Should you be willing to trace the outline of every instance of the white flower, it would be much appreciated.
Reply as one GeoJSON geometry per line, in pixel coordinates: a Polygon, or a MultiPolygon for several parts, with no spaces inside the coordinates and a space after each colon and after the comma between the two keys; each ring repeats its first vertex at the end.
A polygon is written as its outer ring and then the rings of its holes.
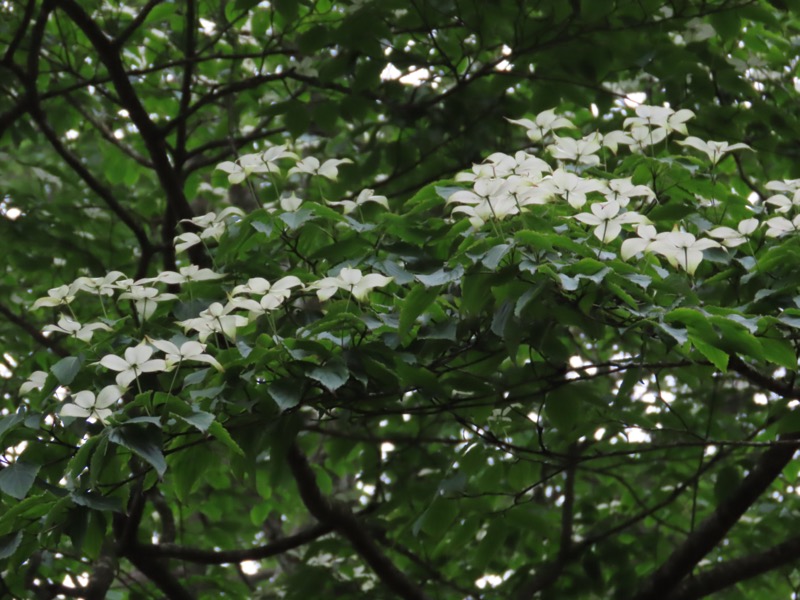
{"type": "Polygon", "coordinates": [[[586,224],[595,226],[593,233],[602,243],[607,243],[614,240],[622,231],[621,224],[641,223],[647,220],[640,214],[633,212],[626,212],[619,215],[620,205],[617,201],[608,201],[601,203],[596,203],[591,205],[592,214],[588,213],[581,213],[574,215],[574,218],[586,224]]]}
{"type": "Polygon", "coordinates": [[[153,349],[149,346],[143,343],[133,347],[127,348],[124,353],[124,359],[118,356],[111,354],[105,356],[97,363],[111,370],[118,372],[116,379],[117,384],[122,387],[126,387],[142,373],[151,372],[166,371],[166,366],[165,361],[161,359],[150,359],[153,353],[153,349]]]}
{"type": "Polygon", "coordinates": [[[765,184],[765,188],[772,191],[782,192],[786,194],[793,194],[799,190],[800,190],[800,179],[786,179],[788,180],[776,181],[771,181],[765,184]]]}
{"type": "Polygon", "coordinates": [[[631,145],[635,145],[635,141],[626,131],[616,130],[605,134],[602,137],[602,142],[603,146],[608,148],[615,154],[617,153],[619,144],[631,145]]]}
{"type": "Polygon", "coordinates": [[[644,185],[632,185],[632,178],[627,178],[613,179],[607,182],[607,190],[604,192],[606,199],[618,201],[622,207],[627,206],[631,198],[643,196],[651,200],[655,200],[655,194],[652,189],[644,185]]]}
{"type": "Polygon", "coordinates": [[[229,314],[236,306],[230,306],[224,307],[221,303],[216,302],[211,304],[208,308],[200,313],[198,317],[179,322],[179,325],[187,329],[192,329],[198,332],[198,336],[201,342],[205,341],[210,334],[214,333],[222,333],[230,338],[235,340],[237,328],[247,325],[248,321],[244,316],[229,314]]]}
{"type": "Polygon", "coordinates": [[[303,201],[293,193],[289,196],[285,196],[281,197],[280,202],[280,208],[286,212],[296,212],[300,207],[303,201]]]}
{"type": "Polygon", "coordinates": [[[796,231],[800,228],[800,214],[791,221],[783,217],[775,217],[767,220],[765,224],[768,228],[766,232],[766,237],[781,237],[789,233],[796,231]]]}
{"type": "Polygon", "coordinates": [[[365,299],[371,289],[384,286],[391,282],[394,278],[376,274],[362,275],[362,270],[345,267],[344,266],[336,277],[327,277],[311,284],[307,287],[317,290],[317,296],[322,301],[326,300],[333,296],[338,289],[342,289],[349,290],[358,301],[365,299]]]}
{"type": "Polygon", "coordinates": [[[627,260],[640,252],[645,252],[653,242],[667,234],[658,234],[654,226],[650,225],[639,225],[637,228],[637,238],[629,238],[623,241],[621,246],[620,255],[623,260],[627,260]]]}
{"type": "Polygon", "coordinates": [[[749,146],[743,143],[728,144],[727,142],[705,141],[693,136],[689,136],[683,140],[676,143],[689,146],[705,153],[709,158],[713,164],[716,164],[728,153],[738,149],[745,149],[752,150],[749,146]]]}
{"type": "Polygon", "coordinates": [[[188,265],[179,269],[179,272],[165,271],[155,277],[138,280],[135,284],[140,285],[156,282],[164,283],[172,285],[178,284],[182,284],[193,281],[204,281],[220,279],[225,277],[225,275],[217,273],[207,268],[201,268],[196,265],[188,265]]]}
{"type": "Polygon", "coordinates": [[[555,142],[547,147],[547,151],[555,158],[559,160],[565,160],[576,161],[577,163],[592,166],[600,163],[600,158],[595,154],[601,149],[601,145],[595,136],[591,136],[583,139],[564,138],[555,136],[555,142]]]}
{"type": "Polygon", "coordinates": [[[489,219],[502,220],[511,215],[515,215],[519,213],[519,207],[513,197],[509,195],[505,195],[480,201],[479,203],[473,206],[460,206],[452,210],[452,213],[463,213],[467,215],[472,226],[476,229],[481,228],[489,219]]]}
{"type": "Polygon", "coordinates": [[[171,341],[163,340],[153,340],[148,338],[148,342],[165,354],[166,371],[170,371],[174,366],[186,361],[193,361],[204,362],[213,366],[219,371],[224,370],[221,364],[214,358],[211,355],[205,354],[206,345],[197,341],[186,341],[179,347],[171,341]]]}
{"type": "Polygon", "coordinates": [[[234,297],[231,301],[231,305],[237,308],[242,308],[258,313],[276,309],[290,296],[292,288],[302,286],[301,280],[294,276],[286,276],[272,283],[263,278],[258,277],[249,279],[247,284],[236,286],[231,293],[234,297]],[[243,293],[261,297],[259,301],[235,298],[235,296],[243,293]]]}
{"type": "Polygon", "coordinates": [[[43,332],[54,332],[63,333],[85,342],[90,342],[93,335],[96,330],[113,331],[108,325],[101,323],[95,323],[84,325],[67,316],[62,316],[56,325],[48,325],[43,328],[43,332]]]}
{"type": "Polygon", "coordinates": [[[335,202],[328,202],[328,204],[338,206],[343,206],[343,213],[346,215],[351,213],[364,203],[369,202],[374,202],[389,210],[388,200],[385,196],[375,195],[373,189],[363,189],[353,202],[353,200],[346,200],[335,202]]]}
{"type": "Polygon", "coordinates": [[[48,289],[48,296],[37,299],[32,306],[32,310],[43,307],[56,307],[69,304],[75,299],[75,292],[70,285],[62,285],[55,288],[48,289]]]}
{"type": "Polygon", "coordinates": [[[631,127],[643,126],[649,128],[656,128],[663,129],[665,134],[672,131],[676,131],[684,135],[688,134],[685,123],[696,115],[690,110],[686,109],[675,111],[668,107],[658,106],[640,105],[635,108],[636,117],[632,117],[626,118],[623,124],[624,127],[633,126],[631,127]]]}
{"type": "Polygon", "coordinates": [[[507,119],[511,123],[520,125],[526,128],[529,139],[535,142],[542,140],[545,136],[556,129],[567,128],[573,128],[574,126],[567,118],[556,116],[554,109],[549,109],[538,114],[534,120],[526,119],[521,119],[517,120],[507,119]]]}
{"type": "Polygon", "coordinates": [[[295,173],[305,173],[322,176],[332,180],[336,180],[338,173],[338,166],[342,164],[352,163],[351,159],[330,159],[321,164],[317,158],[313,157],[306,157],[298,162],[295,167],[292,167],[288,172],[289,176],[295,173]]]}
{"type": "Polygon", "coordinates": [[[777,207],[776,212],[781,213],[788,213],[792,208],[800,206],[800,190],[796,190],[793,194],[791,199],[783,194],[777,194],[772,196],[765,201],[767,203],[777,207]]]}
{"type": "Polygon", "coordinates": [[[93,278],[87,277],[80,277],[73,283],[71,287],[76,290],[84,291],[98,295],[112,296],[116,288],[114,284],[121,278],[125,278],[124,274],[118,271],[111,271],[106,276],[93,278]]]}
{"type": "Polygon", "coordinates": [[[209,213],[189,219],[182,220],[181,222],[191,222],[202,229],[199,235],[193,232],[189,232],[178,235],[174,239],[176,252],[181,252],[205,240],[212,239],[219,241],[226,229],[226,222],[228,218],[234,216],[243,217],[244,213],[240,208],[231,206],[224,209],[218,215],[213,212],[209,213]]]}
{"type": "Polygon", "coordinates": [[[721,244],[726,247],[733,248],[745,243],[747,241],[747,237],[757,229],[759,222],[757,218],[749,218],[741,221],[737,226],[737,230],[727,227],[718,227],[708,232],[708,235],[714,238],[721,239],[721,244]]]}
{"type": "Polygon", "coordinates": [[[21,386],[19,390],[20,395],[25,394],[35,389],[42,390],[46,382],[48,375],[45,371],[34,371],[29,377],[21,386]]]}
{"type": "Polygon", "coordinates": [[[665,139],[667,135],[667,130],[664,128],[659,128],[651,129],[645,126],[638,125],[631,128],[630,132],[630,136],[633,140],[634,144],[631,145],[631,148],[638,148],[642,150],[652,145],[656,145],[665,139]]]}
{"type": "Polygon", "coordinates": [[[580,209],[586,202],[588,193],[602,190],[603,186],[599,181],[590,179],[583,179],[573,173],[568,172],[558,168],[551,175],[540,182],[531,192],[532,198],[546,198],[554,195],[564,198],[573,208],[580,209]]]}
{"type": "Polygon", "coordinates": [[[249,154],[239,157],[236,162],[226,161],[217,165],[216,169],[228,173],[228,181],[232,184],[240,184],[250,173],[265,173],[270,172],[270,164],[265,162],[260,154],[249,154]]]}
{"type": "Polygon", "coordinates": [[[116,385],[109,385],[102,389],[96,398],[94,393],[90,391],[82,391],[78,392],[72,396],[72,403],[67,403],[63,405],[59,413],[61,416],[83,418],[94,418],[107,425],[107,420],[114,412],[110,409],[122,396],[125,392],[116,385]]]}
{"type": "Polygon", "coordinates": [[[156,288],[137,285],[132,285],[127,292],[120,294],[119,299],[129,299],[133,301],[137,311],[143,320],[149,319],[152,315],[157,307],[157,303],[164,301],[177,299],[176,295],[168,293],[161,293],[156,288]]]}
{"type": "Polygon", "coordinates": [[[707,238],[697,239],[691,233],[680,231],[674,231],[661,236],[649,245],[648,249],[664,256],[674,265],[678,265],[691,275],[695,272],[703,258],[703,250],[721,246],[718,242],[707,238]]]}
{"type": "Polygon", "coordinates": [[[279,170],[274,163],[276,161],[283,158],[290,158],[294,160],[299,160],[298,155],[293,152],[287,150],[287,145],[278,145],[280,146],[275,146],[265,151],[261,156],[262,161],[267,164],[270,170],[271,171],[275,172],[279,170]]]}

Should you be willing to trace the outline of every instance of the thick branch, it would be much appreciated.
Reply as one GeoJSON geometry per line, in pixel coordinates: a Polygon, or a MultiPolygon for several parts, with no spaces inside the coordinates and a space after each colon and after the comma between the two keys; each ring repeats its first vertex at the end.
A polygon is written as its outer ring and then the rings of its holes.
{"type": "MultiPolygon", "coordinates": [[[[714,512],[704,520],[649,578],[636,596],[634,600],[658,600],[666,597],[669,592],[677,587],[680,583],[712,549],[716,547],[730,530],[750,507],[768,488],[792,459],[800,443],[776,445],[762,454],[755,466],[732,494],[718,506],[714,512]]],[[[800,433],[781,437],[785,440],[795,441],[800,439],[800,433]]]]}
{"type": "Polygon", "coordinates": [[[758,576],[800,559],[800,536],[796,536],[761,552],[726,561],[685,581],[678,588],[673,594],[669,596],[669,600],[694,600],[702,598],[730,587],[738,583],[758,576]]]}
{"type": "Polygon", "coordinates": [[[384,553],[359,520],[345,507],[326,498],[317,485],[316,477],[305,456],[295,442],[289,449],[287,459],[303,502],[309,511],[320,523],[328,525],[349,541],[356,551],[370,566],[384,584],[402,598],[409,600],[427,600],[428,596],[400,571],[384,553]]]}
{"type": "Polygon", "coordinates": [[[248,560],[260,560],[281,554],[311,542],[333,531],[334,527],[327,524],[319,524],[293,535],[256,548],[222,551],[214,551],[168,544],[141,546],[142,550],[155,557],[164,558],[174,558],[200,564],[213,564],[238,563],[248,560]]]}

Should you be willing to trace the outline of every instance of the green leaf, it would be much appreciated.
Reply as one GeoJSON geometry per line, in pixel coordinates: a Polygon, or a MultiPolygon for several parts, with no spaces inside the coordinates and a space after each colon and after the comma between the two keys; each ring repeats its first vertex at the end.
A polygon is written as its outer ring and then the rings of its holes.
{"type": "Polygon", "coordinates": [[[0,472],[0,491],[19,500],[24,499],[31,488],[41,466],[22,461],[18,461],[4,468],[0,472]]]}
{"type": "Polygon", "coordinates": [[[767,360],[784,367],[789,370],[793,370],[797,368],[797,357],[793,345],[788,340],[762,337],[759,339],[761,347],[767,360]]]}
{"type": "Polygon", "coordinates": [[[215,418],[213,414],[203,411],[195,410],[183,415],[178,415],[178,417],[195,427],[200,431],[204,433],[208,430],[215,418]]]}
{"type": "Polygon", "coordinates": [[[693,346],[714,365],[718,370],[726,373],[729,359],[729,355],[723,351],[709,344],[701,339],[701,338],[690,335],[690,340],[693,346]]]}
{"type": "Polygon", "coordinates": [[[0,537],[0,560],[10,557],[15,552],[19,546],[23,536],[23,532],[21,530],[14,533],[0,537]]]}
{"type": "Polygon", "coordinates": [[[350,373],[346,364],[340,358],[333,358],[325,363],[324,365],[313,368],[308,374],[310,378],[315,380],[322,384],[325,388],[332,392],[336,390],[346,383],[349,378],[350,373]]]}
{"type": "Polygon", "coordinates": [[[83,357],[65,357],[51,367],[51,371],[61,385],[67,386],[72,382],[80,370],[83,363],[83,357]]]}
{"type": "Polygon", "coordinates": [[[302,390],[297,380],[277,380],[270,384],[267,389],[269,394],[282,411],[290,410],[299,404],[302,397],[302,390]]]}
{"type": "Polygon", "coordinates": [[[161,436],[159,430],[150,426],[128,425],[122,425],[110,430],[109,437],[110,441],[129,450],[143,459],[154,467],[159,476],[163,476],[167,466],[161,447],[161,436]]]}
{"type": "Polygon", "coordinates": [[[417,318],[432,304],[439,294],[440,288],[436,287],[426,287],[423,285],[415,285],[402,301],[399,320],[398,331],[402,345],[405,346],[413,339],[412,331],[417,318]]]}
{"type": "Polygon", "coordinates": [[[213,421],[208,428],[208,432],[215,438],[235,453],[241,456],[246,456],[241,448],[233,439],[225,427],[217,421],[213,421]]]}
{"type": "Polygon", "coordinates": [[[119,498],[104,496],[91,492],[74,491],[70,495],[73,502],[78,505],[87,507],[95,510],[102,511],[123,512],[122,502],[119,498]]]}

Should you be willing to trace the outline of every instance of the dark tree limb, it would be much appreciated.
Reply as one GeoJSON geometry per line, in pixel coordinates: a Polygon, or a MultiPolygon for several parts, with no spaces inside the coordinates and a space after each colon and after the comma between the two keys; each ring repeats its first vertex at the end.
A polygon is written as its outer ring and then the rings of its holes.
{"type": "Polygon", "coordinates": [[[214,551],[168,544],[150,545],[141,545],[142,550],[155,557],[166,558],[174,558],[199,564],[213,564],[238,563],[248,560],[260,560],[281,554],[311,542],[335,530],[331,525],[324,524],[318,524],[294,535],[280,539],[260,547],[225,551],[214,551]]]}
{"type": "Polygon", "coordinates": [[[413,582],[395,566],[382,550],[359,520],[349,509],[325,497],[316,483],[316,476],[304,454],[294,442],[289,449],[287,459],[303,502],[311,514],[322,524],[328,525],[349,541],[356,551],[370,566],[383,583],[400,597],[409,600],[428,600],[428,596],[413,582]]]}
{"type": "Polygon", "coordinates": [[[59,346],[56,340],[45,337],[40,330],[2,304],[0,304],[0,315],[4,316],[7,320],[23,330],[33,338],[36,342],[49,349],[60,357],[65,357],[71,355],[59,346]]]}
{"type": "Polygon", "coordinates": [[[667,600],[696,600],[710,595],[773,570],[800,560],[800,536],[795,536],[779,544],[760,552],[723,562],[684,581],[667,600]]]}
{"type": "Polygon", "coordinates": [[[646,581],[634,598],[636,600],[662,600],[684,580],[704,557],[719,544],[729,531],[750,507],[771,485],[789,463],[800,446],[800,434],[796,433],[781,438],[795,443],[777,445],[769,449],[762,454],[753,468],[741,483],[673,552],[670,556],[646,581]]]}

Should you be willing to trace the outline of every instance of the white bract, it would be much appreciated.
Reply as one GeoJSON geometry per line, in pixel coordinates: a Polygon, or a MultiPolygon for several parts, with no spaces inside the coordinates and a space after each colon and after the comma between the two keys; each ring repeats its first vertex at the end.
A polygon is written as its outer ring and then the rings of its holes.
{"type": "Polygon", "coordinates": [[[800,227],[800,215],[799,215],[790,220],[784,217],[776,217],[769,219],[763,223],[767,226],[766,237],[781,237],[787,234],[797,231],[800,227]]]}
{"type": "Polygon", "coordinates": [[[623,127],[642,127],[664,129],[664,134],[675,131],[687,136],[687,131],[685,123],[696,115],[690,110],[686,109],[678,110],[677,112],[670,108],[661,106],[640,105],[635,108],[636,117],[627,117],[623,123],[623,127]]]}
{"type": "Polygon", "coordinates": [[[363,189],[358,195],[355,200],[348,200],[327,202],[331,205],[344,207],[343,214],[347,215],[353,212],[360,206],[368,202],[373,202],[382,206],[388,210],[389,208],[387,197],[374,194],[374,190],[370,189],[363,189]]]}
{"type": "Polygon", "coordinates": [[[344,267],[336,277],[327,277],[312,283],[308,287],[315,290],[319,300],[323,301],[330,298],[340,289],[348,290],[359,301],[365,299],[371,289],[388,285],[394,278],[374,273],[363,275],[361,270],[352,268],[344,267]]]}
{"type": "Polygon", "coordinates": [[[100,360],[99,364],[113,371],[117,371],[116,381],[119,386],[126,387],[142,373],[166,371],[166,362],[162,359],[151,359],[153,348],[145,344],[140,344],[134,347],[127,348],[124,353],[124,358],[111,354],[105,356],[100,360]]]}
{"type": "Polygon", "coordinates": [[[72,288],[72,286],[62,285],[48,290],[48,296],[40,298],[35,301],[32,307],[33,310],[43,307],[57,307],[70,304],[75,298],[75,292],[72,288]]]}
{"type": "Polygon", "coordinates": [[[745,149],[752,150],[749,146],[743,143],[738,143],[730,144],[726,142],[708,141],[707,142],[693,136],[689,136],[683,140],[676,143],[692,147],[706,154],[714,165],[718,163],[726,154],[739,149],[745,149]]]}
{"type": "Polygon", "coordinates": [[[627,212],[620,214],[620,204],[615,201],[608,201],[606,202],[593,204],[590,208],[592,213],[581,213],[574,215],[574,218],[584,223],[595,227],[592,233],[603,243],[607,243],[614,240],[621,232],[623,224],[629,224],[646,222],[646,218],[635,212],[627,212]]]}
{"type": "Polygon", "coordinates": [[[103,388],[97,395],[90,391],[82,391],[78,392],[71,397],[72,402],[64,404],[59,412],[59,416],[91,419],[97,419],[105,425],[108,419],[114,412],[109,408],[114,405],[125,392],[116,385],[110,385],[103,388]]]}
{"type": "Polygon", "coordinates": [[[216,169],[224,172],[228,174],[228,181],[232,184],[239,184],[249,175],[253,173],[268,173],[271,169],[270,163],[265,163],[260,154],[248,154],[240,157],[236,162],[226,161],[217,165],[216,169]]]}
{"type": "Polygon", "coordinates": [[[19,390],[19,394],[26,394],[35,389],[38,390],[42,390],[46,382],[48,375],[45,371],[34,371],[29,377],[21,386],[19,390]]]}
{"type": "Polygon", "coordinates": [[[215,358],[208,354],[205,354],[206,345],[197,341],[190,340],[182,343],[180,347],[168,340],[155,340],[147,338],[149,343],[165,354],[166,371],[170,371],[177,365],[185,361],[190,361],[203,362],[211,365],[219,371],[224,371],[223,367],[215,358]]]}
{"type": "Polygon", "coordinates": [[[279,202],[281,209],[287,212],[295,212],[299,209],[302,204],[302,199],[298,197],[293,193],[290,195],[281,197],[279,202]]]}
{"type": "Polygon", "coordinates": [[[215,272],[207,268],[201,268],[195,265],[188,265],[179,269],[179,272],[165,271],[155,277],[138,280],[136,284],[145,284],[154,282],[158,282],[172,285],[181,284],[194,281],[205,281],[221,279],[226,276],[215,272]]]}
{"type": "Polygon", "coordinates": [[[673,231],[660,236],[648,246],[648,250],[658,253],[667,258],[671,264],[680,266],[692,276],[703,259],[703,250],[721,246],[718,242],[707,238],[698,239],[690,233],[682,231],[673,231]]]}
{"type": "Polygon", "coordinates": [[[558,168],[551,175],[540,182],[531,192],[531,198],[545,198],[556,196],[563,198],[574,208],[579,209],[586,203],[588,193],[600,191],[604,188],[600,181],[590,179],[584,179],[573,173],[558,168]]]}
{"type": "Polygon", "coordinates": [[[56,325],[48,325],[43,328],[43,332],[53,332],[62,333],[78,339],[85,342],[90,342],[95,331],[100,330],[109,331],[113,330],[108,325],[101,323],[95,323],[83,325],[68,316],[62,316],[56,325]]]}
{"type": "Polygon", "coordinates": [[[315,157],[307,157],[302,159],[293,167],[288,172],[289,176],[295,173],[305,173],[313,175],[319,175],[335,181],[338,174],[338,166],[342,164],[348,164],[354,162],[349,159],[330,159],[322,163],[315,157]]]}
{"type": "Polygon", "coordinates": [[[87,277],[80,277],[76,279],[71,286],[74,289],[98,295],[111,296],[117,288],[114,284],[118,281],[126,276],[118,271],[111,271],[106,276],[93,278],[87,277]]]}
{"type": "Polygon", "coordinates": [[[607,188],[604,192],[605,197],[609,200],[613,200],[619,202],[621,207],[626,207],[631,199],[638,197],[644,197],[650,200],[655,200],[655,194],[652,189],[644,185],[634,185],[631,177],[627,178],[622,178],[609,180],[606,184],[607,188]]]}
{"type": "Polygon", "coordinates": [[[757,218],[749,218],[741,221],[738,225],[736,230],[729,227],[718,227],[708,232],[709,236],[721,240],[721,244],[726,247],[731,248],[744,244],[747,240],[747,236],[751,234],[758,228],[759,222],[757,218]]]}
{"type": "Polygon", "coordinates": [[[287,276],[272,283],[263,278],[258,277],[249,279],[247,284],[236,286],[233,290],[231,295],[230,306],[247,310],[259,314],[276,309],[286,300],[290,297],[292,288],[302,286],[301,280],[295,276],[287,276]],[[261,297],[258,301],[247,298],[238,298],[239,294],[247,294],[261,297]]]}
{"type": "Polygon", "coordinates": [[[138,313],[143,320],[149,319],[156,309],[159,302],[167,301],[177,299],[176,295],[169,293],[161,293],[155,288],[138,285],[134,285],[126,292],[120,294],[119,299],[123,300],[128,299],[133,301],[138,313]]]}
{"type": "Polygon", "coordinates": [[[793,208],[800,207],[800,190],[793,192],[791,199],[783,194],[777,194],[772,196],[765,201],[767,203],[777,207],[775,212],[782,213],[787,213],[793,208]]]}
{"type": "Polygon", "coordinates": [[[240,327],[247,325],[248,321],[246,317],[229,313],[236,308],[236,306],[224,306],[220,303],[216,302],[211,304],[208,308],[200,313],[198,317],[182,321],[178,323],[182,327],[196,331],[201,342],[204,342],[212,333],[222,333],[231,339],[235,340],[236,336],[236,330],[240,327]]]}
{"type": "Polygon", "coordinates": [[[581,139],[567,138],[555,136],[555,142],[548,146],[547,150],[555,159],[574,161],[578,163],[591,166],[598,165],[600,160],[596,153],[601,149],[601,145],[597,138],[593,136],[581,139]]]}
{"type": "Polygon", "coordinates": [[[516,120],[506,119],[511,123],[523,126],[527,129],[527,135],[529,139],[535,142],[541,141],[544,137],[556,129],[567,128],[575,128],[574,124],[566,118],[557,116],[554,109],[550,109],[540,113],[532,120],[524,118],[516,120]]]}

